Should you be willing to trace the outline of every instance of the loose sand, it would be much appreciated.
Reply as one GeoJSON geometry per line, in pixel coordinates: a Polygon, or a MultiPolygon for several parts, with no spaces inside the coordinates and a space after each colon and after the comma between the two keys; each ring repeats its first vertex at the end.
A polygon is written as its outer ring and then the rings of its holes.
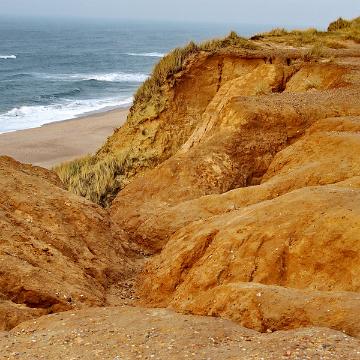
{"type": "Polygon", "coordinates": [[[91,115],[75,119],[47,124],[39,128],[23,130],[4,134],[0,134],[0,155],[7,155],[12,157],[19,161],[49,168],[57,164],[94,152],[105,142],[106,138],[112,134],[115,128],[120,127],[126,120],[128,109],[118,109],[110,111],[91,115]]]}

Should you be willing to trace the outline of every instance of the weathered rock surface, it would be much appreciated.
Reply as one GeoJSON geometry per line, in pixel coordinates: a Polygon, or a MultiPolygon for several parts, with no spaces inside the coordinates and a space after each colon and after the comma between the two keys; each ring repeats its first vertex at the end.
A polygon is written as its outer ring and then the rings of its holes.
{"type": "MultiPolygon", "coordinates": [[[[209,195],[186,201],[170,206],[165,201],[150,213],[151,204],[155,207],[156,202],[150,203],[156,194],[151,198],[147,206],[131,209],[131,205],[126,208],[126,202],[121,203],[123,207],[128,210],[127,214],[134,215],[129,219],[125,216],[123,226],[128,229],[129,233],[141,234],[145,239],[149,238],[157,242],[162,246],[173,233],[192,222],[237,209],[282,195],[290,191],[308,186],[331,184],[343,181],[360,175],[360,162],[358,155],[360,143],[358,133],[360,129],[360,117],[338,117],[320,120],[308,129],[303,137],[277,154],[269,166],[267,172],[263,175],[260,186],[252,186],[235,189],[221,194],[209,195]]],[[[145,197],[143,188],[137,195],[145,197]]],[[[121,214],[121,208],[114,213],[121,214]]],[[[148,180],[151,184],[151,176],[148,180]]],[[[120,195],[118,201],[122,201],[120,195]]]]}
{"type": "Polygon", "coordinates": [[[109,220],[107,212],[95,205],[62,189],[61,184],[56,174],[41,168],[19,163],[7,157],[0,157],[0,330],[8,329],[27,319],[43,314],[88,306],[96,306],[121,302],[120,296],[122,288],[119,284],[127,278],[132,264],[125,234],[109,220]],[[110,295],[115,293],[119,295],[118,299],[110,295]]]}
{"type": "Polygon", "coordinates": [[[360,237],[360,162],[358,156],[360,145],[359,65],[318,64],[290,70],[283,64],[258,66],[248,74],[224,83],[204,111],[195,129],[176,154],[154,169],[135,178],[117,197],[111,207],[111,218],[125,229],[131,239],[151,253],[160,253],[150,259],[139,282],[141,305],[169,307],[182,312],[225,317],[258,331],[291,329],[306,326],[325,326],[359,337],[360,330],[356,320],[360,314],[360,237]],[[266,94],[258,96],[257,78],[266,94]]]}
{"type": "Polygon", "coordinates": [[[302,330],[262,334],[242,327],[224,319],[180,315],[164,309],[157,310],[123,307],[85,310],[49,315],[35,321],[23,323],[8,333],[0,334],[0,359],[91,359],[96,358],[113,360],[117,359],[130,360],[143,358],[164,360],[181,359],[267,359],[271,360],[286,359],[360,359],[360,341],[339,332],[322,328],[300,329],[302,330]]]}
{"type": "MultiPolygon", "coordinates": [[[[256,184],[260,182],[270,166],[276,154],[285,149],[302,137],[310,126],[323,119],[335,116],[355,116],[360,114],[360,104],[358,100],[358,88],[350,88],[323,92],[299,94],[276,94],[258,97],[230,97],[226,107],[209,121],[205,116],[206,126],[200,126],[198,131],[194,131],[194,137],[190,137],[187,149],[180,152],[154,169],[139,176],[120,193],[112,204],[111,211],[112,218],[130,235],[131,239],[140,243],[151,252],[159,251],[168,239],[169,234],[156,234],[157,228],[162,225],[163,220],[159,213],[168,213],[171,208],[183,202],[199,198],[205,195],[222,194],[234,189],[256,184]]],[[[342,136],[334,134],[333,142],[346,144],[346,131],[342,136]]],[[[352,141],[356,142],[356,136],[352,136],[352,141]]],[[[323,141],[331,142],[330,138],[323,141]]],[[[346,154],[348,148],[343,150],[346,154]]],[[[337,159],[342,159],[339,154],[337,159]]],[[[326,144],[330,148],[332,144],[326,144]]],[[[326,133],[323,137],[328,138],[326,133]]]]}

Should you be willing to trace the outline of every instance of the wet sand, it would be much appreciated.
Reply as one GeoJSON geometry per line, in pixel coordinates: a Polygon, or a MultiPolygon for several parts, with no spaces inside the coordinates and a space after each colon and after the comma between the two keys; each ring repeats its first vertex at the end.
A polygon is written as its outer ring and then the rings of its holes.
{"type": "Polygon", "coordinates": [[[77,158],[96,151],[106,140],[113,132],[115,128],[120,127],[126,120],[128,109],[118,109],[100,113],[98,113],[74,119],[47,124],[39,128],[16,131],[10,133],[0,134],[0,155],[7,155],[12,157],[19,161],[49,168],[59,163],[77,158]]]}

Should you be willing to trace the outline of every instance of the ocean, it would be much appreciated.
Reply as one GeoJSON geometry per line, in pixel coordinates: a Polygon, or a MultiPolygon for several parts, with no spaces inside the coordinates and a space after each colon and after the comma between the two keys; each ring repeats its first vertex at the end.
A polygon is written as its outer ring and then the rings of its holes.
{"type": "Polygon", "coordinates": [[[149,75],[155,63],[166,53],[175,47],[184,45],[191,40],[200,41],[215,37],[222,37],[233,29],[245,37],[268,28],[263,26],[207,24],[145,23],[109,20],[22,19],[0,18],[0,133],[41,126],[46,123],[74,118],[88,113],[121,107],[127,107],[131,105],[133,95],[137,88],[149,75]]]}

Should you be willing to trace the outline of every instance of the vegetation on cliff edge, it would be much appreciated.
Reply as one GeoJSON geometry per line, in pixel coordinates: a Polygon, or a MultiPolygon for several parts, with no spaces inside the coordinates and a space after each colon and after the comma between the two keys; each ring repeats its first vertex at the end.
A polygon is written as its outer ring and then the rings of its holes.
{"type": "Polygon", "coordinates": [[[305,30],[297,30],[289,31],[283,28],[278,28],[266,33],[256,35],[251,38],[253,40],[259,40],[285,44],[296,46],[302,46],[320,44],[332,48],[343,48],[347,47],[341,41],[351,40],[360,43],[360,16],[352,20],[345,20],[340,18],[333,22],[329,25],[327,31],[322,31],[312,28],[305,30]]]}
{"type": "MultiPolygon", "coordinates": [[[[190,59],[202,52],[215,53],[223,49],[242,49],[255,50],[263,42],[279,43],[297,46],[312,46],[304,56],[320,56],[324,45],[333,48],[341,48],[345,47],[343,40],[350,40],[360,43],[360,17],[350,20],[339,19],[330,24],[327,31],[321,31],[314,29],[288,31],[284,29],[275,29],[269,32],[253,36],[249,41],[233,32],[223,39],[216,39],[197,44],[191,42],[183,48],[176,48],[159,61],[151,75],[140,87],[135,95],[135,99],[125,126],[131,126],[138,128],[138,124],[144,119],[153,119],[166,108],[167,100],[165,83],[171,86],[177,74],[185,69],[190,59]]],[[[116,195],[128,182],[130,178],[140,171],[150,167],[156,166],[156,161],[150,161],[144,158],[138,159],[127,145],[115,151],[104,146],[97,154],[62,164],[54,168],[67,188],[71,191],[103,206],[109,206],[116,195]]]]}
{"type": "MultiPolygon", "coordinates": [[[[184,47],[176,48],[162,58],[155,66],[151,75],[139,88],[135,95],[134,104],[131,111],[134,112],[139,110],[138,108],[146,105],[151,99],[158,98],[157,94],[161,96],[161,89],[167,79],[173,76],[184,68],[188,59],[193,55],[203,51],[206,52],[215,52],[228,47],[254,50],[258,47],[254,43],[245,38],[239,36],[236,32],[232,31],[228,36],[222,39],[214,39],[197,44],[193,42],[191,42],[184,47]]],[[[160,112],[161,102],[157,101],[157,107],[156,111],[160,112]]]]}

